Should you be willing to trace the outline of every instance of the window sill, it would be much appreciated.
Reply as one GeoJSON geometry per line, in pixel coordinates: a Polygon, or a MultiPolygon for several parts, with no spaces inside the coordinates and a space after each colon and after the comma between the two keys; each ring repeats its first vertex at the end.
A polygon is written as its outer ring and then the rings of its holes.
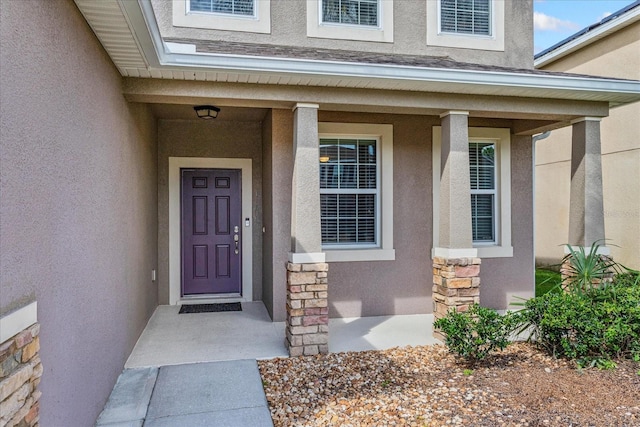
{"type": "Polygon", "coordinates": [[[513,257],[513,246],[476,246],[475,249],[477,249],[479,259],[480,258],[502,258],[513,257]]]}
{"type": "Polygon", "coordinates": [[[395,249],[361,249],[357,250],[325,250],[326,258],[326,262],[346,262],[369,261],[391,261],[395,260],[395,249]]]}

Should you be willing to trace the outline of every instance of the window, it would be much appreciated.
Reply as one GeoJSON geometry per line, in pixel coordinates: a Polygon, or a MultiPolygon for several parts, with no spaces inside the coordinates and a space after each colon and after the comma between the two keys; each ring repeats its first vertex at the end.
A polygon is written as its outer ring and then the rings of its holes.
{"type": "Polygon", "coordinates": [[[472,225],[473,243],[496,243],[496,232],[495,227],[496,213],[497,189],[495,177],[496,168],[495,159],[495,152],[496,144],[492,142],[470,142],[469,149],[471,193],[472,225]]]}
{"type": "Polygon", "coordinates": [[[197,28],[217,30],[250,32],[255,33],[270,33],[271,20],[270,15],[270,8],[271,0],[172,0],[173,25],[177,27],[197,28]]]}
{"type": "Polygon", "coordinates": [[[321,220],[322,242],[327,261],[353,261],[392,260],[396,258],[393,243],[393,126],[387,125],[337,123],[319,123],[319,147],[321,220]]]}
{"type": "Polygon", "coordinates": [[[307,37],[391,43],[393,42],[393,8],[394,0],[307,0],[307,37]]]}
{"type": "Polygon", "coordinates": [[[190,0],[190,11],[195,12],[216,13],[237,15],[250,16],[254,16],[254,0],[190,0]]]}
{"type": "Polygon", "coordinates": [[[320,139],[320,184],[322,243],[326,248],[332,245],[376,247],[378,241],[379,197],[377,150],[378,141],[374,139],[320,139]]]}
{"type": "Polygon", "coordinates": [[[332,23],[369,26],[378,27],[378,0],[322,0],[322,22],[327,23],[332,23]]]}
{"type": "Polygon", "coordinates": [[[427,32],[426,37],[427,45],[434,46],[470,49],[477,49],[495,51],[504,51],[505,28],[504,24],[505,16],[505,4],[511,4],[503,0],[427,0],[427,32]]]}
{"type": "Polygon", "coordinates": [[[458,33],[491,36],[491,19],[490,0],[440,0],[440,32],[458,33]]]}
{"type": "MultiPolygon", "coordinates": [[[[473,247],[478,249],[478,256],[485,258],[514,256],[511,244],[511,166],[510,129],[502,128],[485,128],[469,127],[469,163],[472,230],[473,247]]],[[[433,128],[432,168],[433,172],[433,228],[434,248],[439,246],[439,211],[441,158],[441,127],[437,126],[433,128]]]]}

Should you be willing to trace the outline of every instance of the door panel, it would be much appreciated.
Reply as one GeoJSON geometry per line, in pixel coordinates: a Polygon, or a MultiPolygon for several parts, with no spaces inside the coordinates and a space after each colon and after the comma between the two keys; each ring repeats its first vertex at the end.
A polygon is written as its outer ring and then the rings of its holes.
{"type": "Polygon", "coordinates": [[[181,169],[181,221],[182,295],[241,293],[241,259],[242,253],[241,240],[241,179],[240,170],[228,169],[181,169]]]}

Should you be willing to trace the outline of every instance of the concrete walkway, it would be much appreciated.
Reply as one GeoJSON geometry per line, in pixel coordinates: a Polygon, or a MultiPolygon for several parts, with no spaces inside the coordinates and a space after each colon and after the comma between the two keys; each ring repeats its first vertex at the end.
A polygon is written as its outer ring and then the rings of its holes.
{"type": "MultiPolygon", "coordinates": [[[[152,426],[191,426],[252,427],[273,426],[255,359],[282,357],[287,355],[284,345],[284,323],[272,323],[262,302],[242,303],[242,312],[178,314],[178,306],[161,306],[157,308],[131,354],[96,425],[115,427],[152,426]]],[[[438,343],[432,332],[433,315],[408,315],[334,319],[330,319],[329,350],[335,352],[373,350],[412,345],[428,345],[438,343]]]]}
{"type": "Polygon", "coordinates": [[[146,368],[126,369],[120,376],[109,400],[97,422],[96,426],[125,427],[172,427],[185,426],[198,427],[202,426],[237,427],[253,426],[258,427],[273,427],[257,366],[256,360],[236,360],[146,368]]]}

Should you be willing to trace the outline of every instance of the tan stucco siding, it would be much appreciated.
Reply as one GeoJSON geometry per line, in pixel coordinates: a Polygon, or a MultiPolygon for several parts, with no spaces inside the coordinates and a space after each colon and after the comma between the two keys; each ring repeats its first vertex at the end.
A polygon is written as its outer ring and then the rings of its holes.
{"type": "Polygon", "coordinates": [[[129,355],[157,303],[156,285],[151,281],[151,271],[156,267],[157,221],[155,122],[147,106],[130,104],[122,96],[120,75],[71,0],[42,2],[0,1],[0,77],[1,83],[0,166],[0,266],[0,315],[10,311],[31,300],[37,300],[42,365],[40,425],[53,426],[93,425],[129,355]]]}
{"type": "Polygon", "coordinates": [[[306,0],[286,1],[271,0],[271,34],[262,34],[249,32],[216,30],[197,28],[176,27],[172,25],[172,3],[164,0],[152,0],[153,6],[162,36],[166,38],[181,38],[267,44],[316,48],[327,48],[371,52],[417,55],[446,56],[464,62],[525,68],[531,68],[533,63],[533,25],[532,0],[504,1],[505,44],[504,51],[496,51],[428,46],[426,42],[427,32],[427,3],[423,0],[395,0],[393,6],[393,43],[339,39],[316,38],[307,36],[307,4],[306,0]]]}
{"type": "Polygon", "coordinates": [[[487,306],[499,309],[503,309],[516,300],[514,297],[528,298],[534,296],[534,258],[533,235],[533,166],[531,137],[512,135],[511,160],[511,216],[513,258],[483,258],[480,272],[481,282],[481,304],[487,306]]]}
{"type": "MultiPolygon", "coordinates": [[[[640,120],[640,102],[611,109],[609,117],[604,118],[601,123],[601,141],[605,230],[605,234],[613,256],[618,261],[633,268],[640,269],[640,120]]],[[[568,240],[570,164],[571,152],[571,128],[554,130],[548,138],[538,142],[536,149],[536,260],[539,265],[557,264],[564,254],[563,246],[568,240]]],[[[625,28],[580,50],[544,67],[544,69],[640,80],[640,21],[625,28]]]]}
{"type": "MultiPolygon", "coordinates": [[[[431,296],[432,274],[431,250],[433,245],[432,226],[432,194],[431,148],[432,126],[440,126],[440,119],[432,116],[423,116],[347,113],[319,111],[320,122],[393,124],[394,150],[393,190],[394,194],[394,244],[396,260],[387,261],[331,262],[329,269],[329,301],[331,317],[347,317],[426,313],[432,310],[431,296]]],[[[514,257],[506,258],[484,259],[482,269],[482,301],[484,305],[500,308],[505,308],[514,295],[530,295],[533,291],[532,197],[531,174],[532,164],[530,138],[512,136],[512,213],[514,257]]],[[[291,157],[292,143],[291,138],[275,130],[279,127],[290,131],[293,118],[288,110],[274,110],[272,126],[272,142],[279,141],[278,153],[273,151],[271,173],[265,160],[265,174],[273,179],[271,183],[263,182],[265,195],[270,188],[273,194],[265,199],[265,209],[271,209],[272,235],[269,231],[270,225],[266,221],[265,246],[269,245],[273,251],[273,264],[267,268],[273,271],[273,300],[264,304],[272,307],[274,319],[282,319],[284,315],[284,267],[290,246],[289,233],[291,157]],[[275,162],[279,156],[279,167],[275,162]]],[[[506,121],[499,123],[474,118],[469,124],[475,126],[509,126],[506,121]]]]}
{"type": "Polygon", "coordinates": [[[320,120],[330,122],[361,122],[393,125],[394,142],[393,189],[394,198],[393,239],[396,256],[395,261],[349,262],[331,262],[329,269],[329,301],[331,317],[348,317],[426,313],[432,311],[431,294],[432,281],[431,250],[432,245],[431,136],[431,126],[439,124],[439,119],[432,117],[327,113],[320,113],[320,120]]]}
{"type": "Polygon", "coordinates": [[[194,120],[159,120],[158,129],[158,195],[159,207],[158,216],[159,304],[169,304],[169,179],[169,157],[238,158],[252,159],[252,185],[253,191],[252,202],[253,264],[252,268],[253,286],[253,300],[262,299],[262,161],[262,131],[260,122],[205,121],[196,119],[194,120]]]}
{"type": "Polygon", "coordinates": [[[597,76],[602,76],[626,79],[640,80],[640,36],[640,21],[637,22],[622,29],[583,48],[546,65],[542,69],[550,71],[571,72],[597,76]]]}
{"type": "Polygon", "coordinates": [[[286,319],[285,303],[286,297],[286,263],[291,247],[291,200],[293,165],[293,110],[275,109],[265,118],[263,130],[270,131],[270,137],[265,136],[263,153],[264,159],[263,192],[265,199],[263,206],[265,223],[264,244],[264,288],[263,301],[274,321],[278,322],[286,319]]]}

